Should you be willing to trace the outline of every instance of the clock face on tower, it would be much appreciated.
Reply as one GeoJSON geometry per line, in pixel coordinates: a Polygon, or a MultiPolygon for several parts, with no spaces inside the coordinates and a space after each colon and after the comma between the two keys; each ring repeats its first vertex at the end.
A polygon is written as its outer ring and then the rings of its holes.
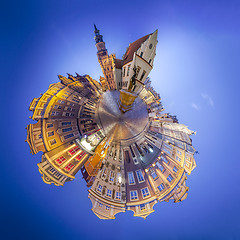
{"type": "Polygon", "coordinates": [[[175,202],[180,202],[187,197],[189,189],[186,185],[187,176],[196,166],[194,155],[195,151],[190,137],[194,132],[178,122],[177,117],[164,112],[160,96],[152,87],[150,78],[148,76],[153,66],[157,42],[157,30],[141,38],[130,44],[122,59],[117,59],[115,54],[109,55],[98,29],[94,24],[98,60],[102,69],[104,77],[100,77],[100,83],[87,75],[68,75],[67,77],[59,75],[59,83],[50,84],[47,91],[41,96],[32,100],[29,109],[33,113],[31,118],[37,122],[27,125],[27,140],[32,154],[43,153],[38,166],[44,183],[62,186],[75,179],[76,173],[80,172],[87,186],[92,206],[92,212],[102,219],[114,219],[117,213],[129,210],[133,211],[134,215],[145,218],[154,211],[153,207],[158,202],[173,200],[175,202]]]}

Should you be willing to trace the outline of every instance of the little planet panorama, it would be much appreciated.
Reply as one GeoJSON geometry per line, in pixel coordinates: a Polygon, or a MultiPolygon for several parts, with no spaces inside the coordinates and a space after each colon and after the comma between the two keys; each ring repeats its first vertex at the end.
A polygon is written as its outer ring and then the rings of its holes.
{"type": "Polygon", "coordinates": [[[29,109],[32,113],[31,119],[37,121],[27,126],[27,140],[32,154],[43,152],[40,163],[37,164],[44,183],[62,186],[67,182],[74,180],[76,174],[80,171],[88,189],[88,196],[92,203],[92,212],[101,219],[115,219],[115,214],[129,210],[133,211],[134,216],[145,218],[154,211],[153,207],[158,202],[173,200],[175,203],[183,201],[187,197],[189,189],[186,185],[186,178],[196,166],[194,155],[196,151],[192,145],[191,135],[196,134],[184,125],[179,123],[177,117],[164,112],[160,96],[151,85],[151,81],[148,76],[153,67],[156,51],[158,30],[143,37],[130,44],[122,59],[117,59],[115,54],[108,54],[103,37],[94,24],[95,39],[98,59],[103,73],[98,82],[87,75],[70,75],[66,76],[58,75],[59,82],[50,84],[47,91],[39,97],[32,100],[29,109]]]}

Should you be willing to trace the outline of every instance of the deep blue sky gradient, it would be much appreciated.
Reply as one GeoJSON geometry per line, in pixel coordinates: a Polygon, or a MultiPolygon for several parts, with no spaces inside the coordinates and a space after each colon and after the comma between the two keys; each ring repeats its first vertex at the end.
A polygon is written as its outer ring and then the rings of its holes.
{"type": "Polygon", "coordinates": [[[1,1],[0,27],[1,33],[0,57],[1,79],[1,124],[2,128],[1,157],[0,239],[122,239],[236,239],[240,239],[240,198],[239,179],[240,159],[238,151],[239,147],[239,115],[240,35],[240,1],[183,1],[85,1],[61,0],[55,1],[1,1]],[[187,125],[191,129],[197,131],[197,135],[193,137],[193,144],[200,154],[196,155],[197,167],[188,178],[187,183],[190,189],[188,198],[181,203],[159,203],[154,207],[155,211],[145,220],[133,217],[130,211],[117,215],[114,221],[101,221],[92,213],[85,183],[78,173],[74,181],[62,187],[49,186],[42,181],[36,164],[40,161],[41,153],[31,156],[29,147],[24,141],[26,137],[25,127],[30,123],[28,107],[31,100],[47,90],[48,85],[58,81],[57,74],[65,75],[71,73],[88,74],[98,81],[101,71],[97,60],[92,23],[96,23],[104,37],[109,53],[114,53],[121,59],[129,43],[157,29],[159,30],[157,53],[154,64],[154,68],[150,75],[154,87],[160,93],[165,109],[172,114],[176,114],[180,122],[187,125]]]}

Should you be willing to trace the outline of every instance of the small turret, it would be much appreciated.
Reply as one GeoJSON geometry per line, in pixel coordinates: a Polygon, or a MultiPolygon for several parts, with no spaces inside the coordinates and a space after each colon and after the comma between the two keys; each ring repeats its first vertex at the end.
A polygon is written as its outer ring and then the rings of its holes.
{"type": "Polygon", "coordinates": [[[95,36],[94,38],[96,43],[95,45],[98,51],[97,54],[98,60],[100,64],[102,71],[103,72],[106,85],[106,89],[112,90],[116,89],[116,86],[114,81],[113,66],[113,62],[115,58],[115,56],[114,54],[108,55],[108,52],[105,46],[105,42],[103,40],[103,36],[98,32],[100,32],[97,28],[95,24],[94,25],[95,31],[94,29],[95,36]]]}

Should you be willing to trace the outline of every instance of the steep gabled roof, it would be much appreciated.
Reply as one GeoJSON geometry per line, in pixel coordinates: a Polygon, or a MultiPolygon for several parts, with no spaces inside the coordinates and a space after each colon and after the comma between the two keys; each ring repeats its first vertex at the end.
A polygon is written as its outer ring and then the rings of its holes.
{"type": "Polygon", "coordinates": [[[133,58],[134,52],[135,52],[140,48],[142,43],[146,41],[150,34],[147,35],[141,38],[130,44],[123,58],[123,64],[121,65],[124,65],[129,62],[133,60],[133,58]]]}

